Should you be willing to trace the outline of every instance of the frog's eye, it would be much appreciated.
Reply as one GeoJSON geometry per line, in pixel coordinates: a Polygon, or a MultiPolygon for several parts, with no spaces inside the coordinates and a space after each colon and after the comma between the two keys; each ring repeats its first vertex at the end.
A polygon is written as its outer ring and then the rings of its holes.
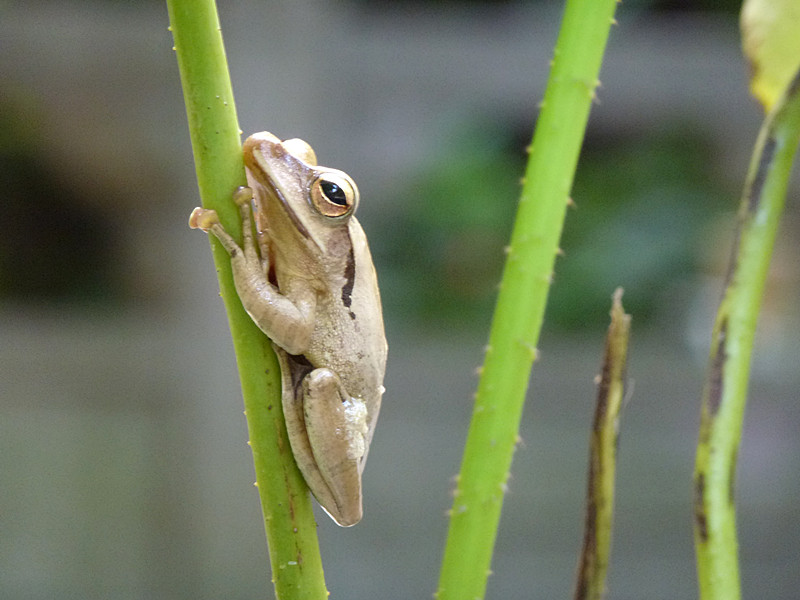
{"type": "Polygon", "coordinates": [[[352,213],[357,204],[358,194],[355,185],[348,177],[335,173],[323,173],[311,184],[310,197],[313,205],[318,212],[324,216],[331,217],[342,217],[352,213]]]}

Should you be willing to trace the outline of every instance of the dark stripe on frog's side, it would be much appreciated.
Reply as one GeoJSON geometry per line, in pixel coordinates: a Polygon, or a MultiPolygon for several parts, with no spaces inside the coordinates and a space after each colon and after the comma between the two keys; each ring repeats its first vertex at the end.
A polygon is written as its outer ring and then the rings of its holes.
{"type": "MultiPolygon", "coordinates": [[[[350,240],[350,247],[344,273],[345,279],[345,283],[342,288],[341,295],[342,302],[346,308],[350,309],[352,302],[352,293],[355,281],[356,269],[354,251],[352,245],[352,240],[350,240]]],[[[349,309],[349,315],[351,319],[356,320],[356,315],[349,309]]]]}
{"type": "Polygon", "coordinates": [[[304,355],[293,355],[284,352],[289,370],[293,392],[295,397],[299,397],[299,388],[301,387],[303,379],[315,368],[304,355]]]}

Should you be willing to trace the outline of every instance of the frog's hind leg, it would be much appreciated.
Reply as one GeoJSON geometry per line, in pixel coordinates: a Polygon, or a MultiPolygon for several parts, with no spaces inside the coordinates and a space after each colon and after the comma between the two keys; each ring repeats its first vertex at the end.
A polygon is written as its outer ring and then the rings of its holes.
{"type": "Polygon", "coordinates": [[[292,376],[283,378],[283,409],[287,430],[295,460],[310,489],[322,507],[340,526],[351,526],[360,521],[362,514],[361,472],[365,452],[367,428],[367,411],[364,403],[349,396],[337,375],[327,368],[314,369],[302,356],[294,356],[278,351],[283,372],[292,376]]]}
{"type": "Polygon", "coordinates": [[[367,412],[364,402],[349,396],[337,374],[326,368],[318,368],[309,373],[302,381],[303,412],[308,438],[317,468],[330,492],[334,503],[320,502],[324,509],[342,526],[355,525],[362,518],[362,502],[361,473],[363,466],[362,458],[366,452],[367,412]]]}
{"type": "Polygon", "coordinates": [[[365,444],[366,426],[366,406],[348,396],[338,376],[328,369],[315,369],[305,357],[288,354],[280,348],[276,348],[282,371],[282,403],[287,432],[295,460],[309,488],[325,511],[341,526],[355,525],[361,518],[362,511],[361,490],[361,458],[365,444]]]}

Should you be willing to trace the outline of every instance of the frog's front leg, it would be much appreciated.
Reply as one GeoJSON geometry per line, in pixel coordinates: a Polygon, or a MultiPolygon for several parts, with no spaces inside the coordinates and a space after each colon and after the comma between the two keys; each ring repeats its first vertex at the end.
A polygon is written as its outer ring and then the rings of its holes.
{"type": "Polygon", "coordinates": [[[360,521],[362,514],[361,472],[366,449],[367,421],[367,410],[364,402],[349,395],[337,374],[327,368],[317,368],[306,375],[297,393],[283,395],[284,413],[295,459],[312,492],[329,515],[342,526],[351,526],[360,521]],[[290,435],[299,429],[303,429],[306,435],[290,435]]]}
{"type": "Polygon", "coordinates": [[[301,354],[307,350],[314,325],[316,298],[312,289],[299,286],[292,290],[292,298],[287,297],[268,280],[269,256],[260,256],[254,238],[251,220],[251,209],[252,192],[251,188],[241,187],[234,193],[234,201],[239,206],[243,236],[243,247],[239,246],[223,227],[215,211],[196,207],[190,215],[189,227],[200,229],[215,236],[230,255],[235,286],[243,306],[255,323],[271,340],[291,354],[301,354]]]}

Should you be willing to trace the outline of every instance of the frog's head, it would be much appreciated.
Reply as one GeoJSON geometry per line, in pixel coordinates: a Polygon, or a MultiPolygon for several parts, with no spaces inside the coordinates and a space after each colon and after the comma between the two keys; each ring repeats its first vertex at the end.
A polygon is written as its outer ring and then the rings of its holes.
{"type": "Polygon", "coordinates": [[[244,158],[251,184],[257,196],[257,202],[262,203],[270,230],[279,237],[285,234],[311,242],[321,250],[328,246],[328,241],[335,232],[344,228],[358,206],[359,194],[355,182],[346,174],[338,170],[318,166],[315,151],[304,141],[296,138],[282,141],[271,133],[262,132],[251,136],[244,143],[244,158]],[[259,198],[256,187],[263,190],[263,197],[259,198]]]}

